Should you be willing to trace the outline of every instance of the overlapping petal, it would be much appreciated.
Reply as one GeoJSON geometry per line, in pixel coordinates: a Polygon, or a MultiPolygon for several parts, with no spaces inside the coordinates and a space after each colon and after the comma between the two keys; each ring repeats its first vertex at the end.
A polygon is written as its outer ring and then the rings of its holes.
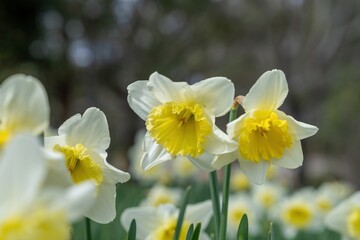
{"type": "Polygon", "coordinates": [[[39,134],[45,130],[48,126],[49,122],[50,109],[47,94],[45,89],[39,80],[31,76],[27,76],[22,74],[16,74],[6,79],[0,86],[0,115],[2,127],[11,132],[11,133],[24,132],[30,132],[34,134],[39,134]]]}
{"type": "Polygon", "coordinates": [[[284,73],[280,70],[272,70],[264,73],[252,87],[249,92],[245,97],[242,104],[246,112],[256,109],[266,109],[271,111],[276,109],[281,106],[285,99],[288,93],[288,87],[286,79],[284,73]]]}
{"type": "Polygon", "coordinates": [[[215,77],[203,80],[190,86],[192,90],[196,93],[197,102],[201,103],[211,112],[217,117],[225,115],[231,108],[235,91],[233,83],[229,79],[222,77],[215,77]]]}

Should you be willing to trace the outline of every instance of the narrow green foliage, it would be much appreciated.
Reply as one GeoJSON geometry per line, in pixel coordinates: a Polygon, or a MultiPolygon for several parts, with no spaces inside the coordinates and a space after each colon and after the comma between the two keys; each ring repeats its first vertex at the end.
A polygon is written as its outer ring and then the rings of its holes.
{"type": "Polygon", "coordinates": [[[240,240],[248,240],[248,218],[246,214],[245,213],[242,217],[242,218],[239,225],[237,233],[237,238],[235,239],[240,240]]]}
{"type": "Polygon", "coordinates": [[[273,225],[274,224],[270,223],[270,229],[269,231],[268,240],[276,239],[274,237],[273,225]]]}
{"type": "Polygon", "coordinates": [[[85,230],[86,240],[92,240],[91,225],[91,221],[90,219],[86,217],[85,220],[85,230]]]}
{"type": "Polygon", "coordinates": [[[201,223],[197,223],[197,224],[193,233],[192,236],[191,240],[199,240],[201,228],[201,223]]]}
{"type": "MultiPolygon", "coordinates": [[[[226,166],[225,167],[224,171],[223,190],[223,197],[220,221],[220,230],[219,232],[220,240],[226,240],[227,219],[228,213],[229,190],[230,181],[231,173],[231,163],[226,166]]],[[[233,106],[231,109],[229,116],[229,122],[231,122],[235,120],[237,115],[237,106],[233,106]]]]}
{"type": "Polygon", "coordinates": [[[187,233],[186,240],[191,240],[192,235],[194,230],[194,226],[192,223],[189,228],[187,233]]]}
{"type": "Polygon", "coordinates": [[[187,204],[188,204],[190,197],[190,192],[191,188],[190,186],[186,189],[185,193],[184,198],[183,198],[180,210],[176,227],[173,240],[178,240],[180,235],[182,225],[185,214],[187,204]]]}
{"type": "Polygon", "coordinates": [[[217,178],[216,171],[213,171],[209,173],[210,187],[212,203],[213,211],[213,216],[215,228],[215,239],[219,239],[220,218],[220,208],[219,197],[218,182],[217,178]]]}
{"type": "Polygon", "coordinates": [[[131,222],[127,236],[127,240],[136,240],[136,222],[134,218],[131,222]]]}

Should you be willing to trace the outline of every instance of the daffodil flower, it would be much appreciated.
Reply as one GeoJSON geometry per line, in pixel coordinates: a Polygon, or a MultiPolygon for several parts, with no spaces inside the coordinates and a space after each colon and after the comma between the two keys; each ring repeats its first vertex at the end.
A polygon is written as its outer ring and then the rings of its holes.
{"type": "Polygon", "coordinates": [[[301,166],[303,161],[303,155],[300,140],[312,136],[318,131],[317,127],[298,121],[278,109],[282,104],[288,93],[288,87],[284,73],[279,70],[273,70],[264,73],[258,80],[243,99],[242,105],[246,113],[227,125],[227,132],[229,136],[238,142],[239,146],[237,150],[231,153],[218,156],[213,160],[213,166],[219,168],[237,159],[240,163],[240,166],[246,176],[253,182],[259,184],[263,183],[265,178],[266,172],[270,164],[291,169],[301,166]]]}
{"type": "Polygon", "coordinates": [[[147,196],[141,203],[142,206],[151,206],[155,207],[166,204],[170,204],[177,205],[179,202],[181,198],[183,192],[182,189],[172,188],[168,188],[164,186],[160,185],[156,185],[151,188],[147,194],[147,196]]]}
{"type": "Polygon", "coordinates": [[[220,154],[227,153],[236,149],[237,144],[233,141],[215,125],[215,118],[226,114],[229,110],[233,101],[234,89],[232,82],[226,78],[218,77],[207,79],[193,85],[189,85],[184,82],[174,82],[166,77],[154,72],[150,77],[148,81],[138,81],[128,86],[128,101],[130,106],[146,123],[147,131],[144,142],[144,148],[145,152],[142,159],[142,165],[143,169],[148,169],[160,163],[174,159],[178,156],[185,156],[195,165],[205,170],[210,171],[214,169],[211,165],[212,154],[220,154]]]}
{"type": "Polygon", "coordinates": [[[333,230],[343,235],[343,239],[355,240],[360,239],[360,192],[356,192],[350,197],[343,201],[327,214],[325,218],[325,222],[326,226],[333,230]]]}
{"type": "Polygon", "coordinates": [[[83,216],[84,212],[92,205],[93,201],[85,201],[85,199],[91,198],[96,189],[95,185],[90,181],[65,189],[57,188],[43,188],[45,178],[48,170],[47,163],[40,145],[35,138],[29,135],[18,135],[13,137],[5,147],[0,164],[0,240],[19,239],[36,240],[43,239],[66,240],[71,239],[70,230],[70,224],[83,216]]]}
{"type": "MultiPolygon", "coordinates": [[[[167,204],[165,205],[161,205],[157,207],[135,207],[126,209],[121,216],[121,224],[125,229],[129,229],[132,220],[135,219],[137,226],[137,239],[142,240],[166,240],[173,239],[177,222],[179,211],[174,205],[167,204]]],[[[182,227],[180,233],[179,240],[185,240],[189,228],[191,224],[201,223],[201,227],[200,240],[210,240],[209,236],[203,231],[207,226],[212,215],[211,200],[199,203],[190,205],[187,206],[182,227]]]]}
{"type": "Polygon", "coordinates": [[[40,81],[33,77],[21,74],[17,74],[9,77],[1,84],[0,89],[0,149],[17,133],[25,132],[37,135],[43,132],[48,127],[50,110],[46,91],[40,81]]]}
{"type": "Polygon", "coordinates": [[[291,239],[295,237],[299,231],[304,231],[315,232],[319,231],[323,227],[321,219],[316,209],[315,202],[313,201],[314,197],[314,190],[311,188],[305,188],[298,191],[290,197],[284,198],[277,205],[271,209],[272,220],[277,220],[281,224],[281,228],[285,237],[291,239]]]}
{"type": "Polygon", "coordinates": [[[109,164],[106,160],[107,154],[106,150],[109,146],[110,142],[109,130],[106,118],[103,112],[96,108],[88,108],[83,115],[77,114],[66,121],[60,126],[58,130],[59,136],[45,137],[45,144],[46,148],[57,152],[63,153],[66,159],[66,166],[73,182],[77,184],[87,180],[93,180],[97,186],[97,190],[96,199],[93,207],[84,215],[99,223],[107,223],[113,220],[116,216],[115,205],[116,191],[115,184],[119,182],[123,183],[129,180],[130,174],[117,169],[109,164]]]}

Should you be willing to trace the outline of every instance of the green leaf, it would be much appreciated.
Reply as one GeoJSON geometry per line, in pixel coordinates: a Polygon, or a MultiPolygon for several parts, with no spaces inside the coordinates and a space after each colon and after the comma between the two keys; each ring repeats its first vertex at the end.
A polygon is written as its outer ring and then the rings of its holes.
{"type": "Polygon", "coordinates": [[[248,219],[246,214],[245,213],[242,217],[241,221],[238,228],[237,236],[237,240],[248,240],[248,219]]]}
{"type": "Polygon", "coordinates": [[[194,226],[192,223],[189,228],[187,233],[186,240],[191,240],[192,234],[193,234],[194,226]]]}
{"type": "Polygon", "coordinates": [[[136,240],[136,222],[134,218],[131,222],[128,233],[127,238],[127,240],[136,240]]]}
{"type": "Polygon", "coordinates": [[[179,240],[179,238],[183,221],[186,209],[186,207],[189,201],[190,196],[190,192],[191,188],[190,186],[186,189],[184,197],[182,200],[181,206],[180,210],[176,227],[174,235],[173,240],[179,240]]]}
{"type": "Polygon", "coordinates": [[[192,235],[192,236],[191,240],[199,240],[201,228],[201,223],[198,223],[196,226],[196,227],[192,235]]]}

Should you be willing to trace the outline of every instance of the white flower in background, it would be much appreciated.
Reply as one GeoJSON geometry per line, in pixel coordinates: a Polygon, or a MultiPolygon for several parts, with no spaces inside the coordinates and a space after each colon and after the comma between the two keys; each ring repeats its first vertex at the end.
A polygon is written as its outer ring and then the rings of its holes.
{"type": "Polygon", "coordinates": [[[77,184],[87,180],[93,180],[97,186],[97,190],[96,199],[94,205],[85,215],[89,218],[99,223],[107,223],[113,220],[116,215],[115,207],[116,189],[115,184],[119,182],[123,183],[129,180],[130,176],[128,173],[119,170],[107,163],[106,159],[107,155],[106,149],[109,147],[110,141],[109,131],[107,121],[103,112],[96,108],[88,108],[83,115],[77,114],[66,121],[61,125],[58,131],[59,136],[45,137],[45,144],[46,148],[54,151],[63,153],[66,159],[66,166],[73,182],[77,184]]]}
{"type": "Polygon", "coordinates": [[[232,172],[230,180],[230,187],[231,191],[235,192],[242,191],[246,191],[250,189],[251,188],[251,184],[248,179],[241,170],[241,169],[237,167],[232,170],[232,172]]]}
{"type": "Polygon", "coordinates": [[[237,159],[240,163],[240,167],[249,179],[256,184],[262,184],[265,178],[266,172],[270,164],[286,168],[296,168],[302,165],[303,159],[303,155],[300,140],[312,136],[318,131],[317,127],[297,121],[293,118],[278,109],[282,104],[288,93],[288,87],[284,73],[279,70],[273,70],[264,73],[258,80],[243,99],[242,103],[245,113],[238,118],[227,125],[227,131],[229,136],[239,143],[238,149],[231,153],[218,156],[214,159],[213,166],[219,168],[237,159]]]}
{"type": "Polygon", "coordinates": [[[230,239],[235,239],[240,222],[244,214],[246,214],[248,218],[249,226],[249,234],[252,236],[258,235],[260,230],[259,219],[259,212],[257,207],[252,200],[247,194],[239,193],[238,194],[230,195],[229,199],[228,214],[228,222],[227,233],[230,239]]]}
{"type": "Polygon", "coordinates": [[[88,181],[67,189],[52,188],[48,185],[46,189],[43,188],[44,181],[47,173],[47,161],[44,157],[43,151],[34,137],[27,135],[17,135],[10,140],[4,150],[0,164],[0,240],[41,240],[45,239],[60,240],[66,240],[70,239],[71,222],[81,218],[86,210],[92,205],[93,201],[87,201],[95,194],[96,188],[92,181],[88,181]]]}
{"type": "Polygon", "coordinates": [[[266,183],[262,185],[255,185],[252,190],[252,194],[253,198],[259,207],[260,205],[261,209],[263,209],[264,213],[268,216],[270,210],[280,201],[281,201],[285,194],[285,190],[284,187],[274,183],[266,183]]]}
{"type": "MultiPolygon", "coordinates": [[[[158,207],[135,207],[126,209],[121,216],[121,224],[125,229],[129,229],[132,220],[135,219],[137,226],[137,239],[142,240],[166,240],[173,239],[177,222],[179,211],[174,205],[168,204],[166,205],[161,205],[158,207]]],[[[201,227],[200,240],[210,240],[210,237],[204,232],[212,216],[212,211],[211,200],[195,204],[191,204],[187,206],[179,238],[181,240],[186,240],[186,235],[191,224],[201,223],[201,227]]]]}
{"type": "Polygon", "coordinates": [[[0,150],[16,133],[27,132],[36,135],[40,134],[48,127],[50,110],[46,91],[40,81],[33,77],[21,74],[17,74],[9,77],[1,84],[0,89],[0,150]]]}
{"type": "Polygon", "coordinates": [[[141,205],[146,206],[151,206],[156,207],[160,205],[167,204],[171,204],[176,205],[178,204],[180,199],[181,199],[182,189],[170,188],[168,188],[164,186],[158,185],[154,185],[149,191],[146,198],[141,202],[141,205]]]}
{"type": "Polygon", "coordinates": [[[280,222],[282,226],[281,228],[284,234],[287,238],[291,238],[295,237],[299,230],[312,231],[317,231],[322,228],[322,223],[315,206],[313,189],[309,188],[305,188],[300,190],[291,196],[282,200],[277,206],[272,209],[272,219],[280,222]]]}
{"type": "Polygon", "coordinates": [[[354,187],[348,183],[335,181],[336,182],[326,182],[322,184],[319,187],[319,192],[329,194],[333,193],[334,199],[335,197],[337,202],[338,202],[351,195],[354,191],[354,187]]]}
{"type": "Polygon", "coordinates": [[[336,231],[343,235],[343,239],[348,239],[355,240],[360,239],[360,192],[357,192],[348,198],[343,201],[332,210],[328,214],[325,218],[325,222],[326,226],[335,231],[336,231]]]}
{"type": "Polygon", "coordinates": [[[144,154],[142,160],[142,167],[146,169],[150,168],[160,163],[174,159],[178,156],[185,156],[196,166],[208,171],[212,171],[211,161],[213,157],[211,154],[222,154],[233,151],[237,148],[237,144],[233,141],[215,125],[215,118],[223,115],[227,113],[231,107],[234,95],[234,87],[231,81],[222,77],[218,77],[207,79],[193,85],[189,85],[185,82],[174,82],[167,78],[155,72],[150,77],[148,81],[138,81],[128,86],[128,101],[130,106],[146,123],[147,132],[145,136],[144,145],[144,154]]]}

